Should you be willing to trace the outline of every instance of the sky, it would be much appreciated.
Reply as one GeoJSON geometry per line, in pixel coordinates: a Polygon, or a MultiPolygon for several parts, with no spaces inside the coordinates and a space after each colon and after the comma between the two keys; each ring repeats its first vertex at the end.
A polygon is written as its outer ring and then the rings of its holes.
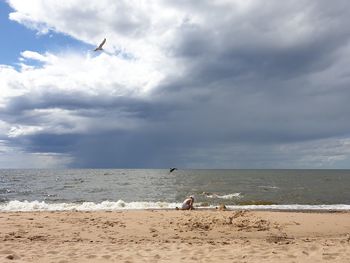
{"type": "Polygon", "coordinates": [[[73,0],[0,0],[0,168],[204,168],[235,168],[350,169],[350,26],[350,2],[346,0],[284,0],[213,0],[209,1],[179,0],[103,0],[95,1],[73,0]],[[92,51],[104,38],[108,39],[102,52],[92,51]]]}

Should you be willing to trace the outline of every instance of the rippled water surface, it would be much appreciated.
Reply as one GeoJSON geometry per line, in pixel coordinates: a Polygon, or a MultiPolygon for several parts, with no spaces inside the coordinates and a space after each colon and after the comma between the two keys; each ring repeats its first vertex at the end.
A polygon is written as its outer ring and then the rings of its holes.
{"type": "Polygon", "coordinates": [[[71,203],[92,202],[99,203],[106,200],[113,201],[123,200],[125,202],[163,202],[174,203],[181,202],[187,195],[194,194],[197,202],[212,204],[224,203],[229,204],[309,204],[313,205],[326,204],[350,204],[350,170],[179,170],[169,173],[169,170],[155,169],[113,169],[109,170],[95,169],[74,169],[72,170],[0,170],[0,203],[16,200],[21,201],[44,201],[48,203],[71,203]]]}

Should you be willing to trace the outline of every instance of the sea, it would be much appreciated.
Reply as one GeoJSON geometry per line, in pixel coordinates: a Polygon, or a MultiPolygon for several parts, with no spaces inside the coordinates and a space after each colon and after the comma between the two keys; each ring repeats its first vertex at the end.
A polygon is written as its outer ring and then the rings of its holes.
{"type": "Polygon", "coordinates": [[[64,169],[60,170],[50,169],[2,169],[0,173],[0,211],[79,211],[155,209],[174,209],[180,206],[186,197],[193,195],[195,199],[195,207],[199,209],[214,209],[221,205],[225,205],[227,209],[280,210],[299,210],[350,211],[350,170],[251,170],[179,169],[172,172],[167,169],[64,169]]]}

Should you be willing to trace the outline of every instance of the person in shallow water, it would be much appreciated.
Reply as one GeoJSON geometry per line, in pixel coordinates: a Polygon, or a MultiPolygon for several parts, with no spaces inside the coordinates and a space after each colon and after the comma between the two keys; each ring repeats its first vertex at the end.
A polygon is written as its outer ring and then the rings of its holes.
{"type": "Polygon", "coordinates": [[[184,210],[192,210],[194,209],[193,205],[194,201],[194,197],[192,196],[190,196],[186,199],[185,199],[182,205],[181,209],[184,210]]]}

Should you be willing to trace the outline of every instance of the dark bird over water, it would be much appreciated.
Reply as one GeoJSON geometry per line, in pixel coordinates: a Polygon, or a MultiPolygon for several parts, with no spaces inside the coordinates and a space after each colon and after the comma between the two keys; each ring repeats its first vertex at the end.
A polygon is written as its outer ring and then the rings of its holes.
{"type": "Polygon", "coordinates": [[[169,170],[170,173],[178,169],[176,168],[170,168],[170,172],[169,170]]]}
{"type": "Polygon", "coordinates": [[[104,39],[99,46],[94,49],[94,51],[101,51],[104,49],[102,48],[103,46],[106,42],[106,38],[104,38],[104,39]]]}

